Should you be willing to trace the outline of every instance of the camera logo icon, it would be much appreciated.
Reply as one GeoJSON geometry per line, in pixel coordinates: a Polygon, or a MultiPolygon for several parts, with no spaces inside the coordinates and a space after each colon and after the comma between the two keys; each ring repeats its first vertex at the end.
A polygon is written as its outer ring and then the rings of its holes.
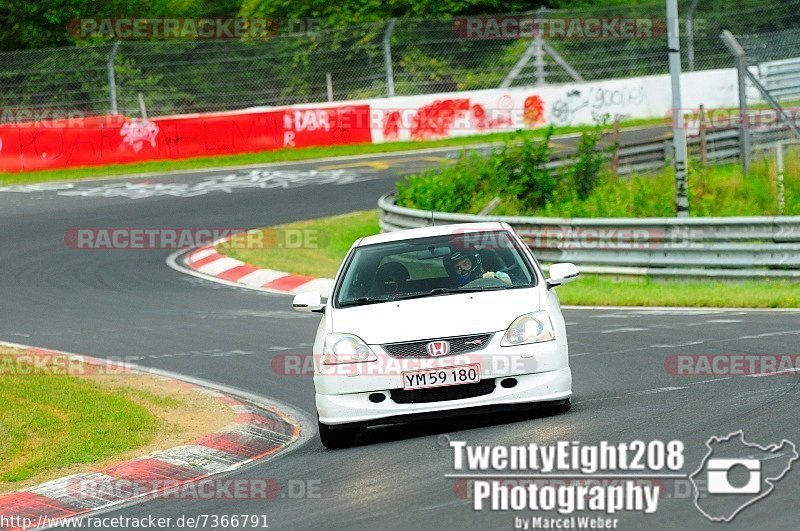
{"type": "Polygon", "coordinates": [[[756,459],[750,459],[742,458],[740,459],[709,459],[706,464],[707,472],[707,490],[709,494],[758,494],[761,490],[761,463],[756,459]],[[747,482],[740,486],[735,486],[731,481],[729,475],[737,467],[744,467],[750,473],[747,482]]]}
{"type": "Polygon", "coordinates": [[[705,443],[708,450],[697,470],[688,477],[694,488],[694,504],[710,520],[716,522],[730,522],[742,511],[762,499],[781,486],[781,480],[789,473],[793,463],[800,458],[794,443],[785,439],[764,445],[748,442],[741,430],[722,437],[712,437],[705,443]]]}

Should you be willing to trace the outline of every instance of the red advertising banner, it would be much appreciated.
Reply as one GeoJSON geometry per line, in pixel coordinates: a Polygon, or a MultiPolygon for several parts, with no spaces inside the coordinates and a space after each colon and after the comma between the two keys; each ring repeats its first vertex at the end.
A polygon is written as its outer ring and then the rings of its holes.
{"type": "Polygon", "coordinates": [[[290,148],[372,142],[368,104],[325,108],[294,108],[271,111],[188,115],[155,118],[148,120],[118,116],[71,117],[62,119],[0,124],[0,171],[17,172],[61,168],[233,154],[290,148]]]}

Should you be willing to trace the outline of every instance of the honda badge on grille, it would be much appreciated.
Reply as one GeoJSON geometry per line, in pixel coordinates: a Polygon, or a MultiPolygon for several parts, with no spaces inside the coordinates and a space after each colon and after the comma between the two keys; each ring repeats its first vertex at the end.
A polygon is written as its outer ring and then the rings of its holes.
{"type": "Polygon", "coordinates": [[[433,357],[438,357],[443,356],[448,354],[450,350],[450,346],[449,342],[445,341],[434,341],[427,343],[426,348],[429,355],[433,357]]]}

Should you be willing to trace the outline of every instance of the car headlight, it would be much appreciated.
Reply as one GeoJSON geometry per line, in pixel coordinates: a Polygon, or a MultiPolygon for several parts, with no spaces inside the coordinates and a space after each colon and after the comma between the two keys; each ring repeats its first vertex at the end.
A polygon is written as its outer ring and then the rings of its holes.
{"type": "Polygon", "coordinates": [[[362,362],[376,361],[377,357],[367,344],[362,341],[359,337],[351,334],[345,334],[333,333],[326,335],[322,363],[327,365],[362,362]]]}
{"type": "Polygon", "coordinates": [[[546,311],[539,311],[523,315],[514,320],[507,330],[501,342],[501,346],[513,346],[533,343],[550,341],[555,339],[555,333],[549,316],[546,311]]]}

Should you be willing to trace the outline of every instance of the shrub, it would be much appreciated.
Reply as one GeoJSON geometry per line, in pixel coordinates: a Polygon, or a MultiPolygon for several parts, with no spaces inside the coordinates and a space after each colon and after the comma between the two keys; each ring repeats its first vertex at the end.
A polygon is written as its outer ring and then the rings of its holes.
{"type": "Polygon", "coordinates": [[[506,186],[500,191],[514,196],[527,208],[533,209],[543,206],[556,188],[557,182],[551,171],[546,166],[551,160],[550,140],[554,130],[550,126],[546,131],[543,139],[536,141],[520,132],[507,142],[500,154],[496,157],[502,169],[506,186]]]}
{"type": "Polygon", "coordinates": [[[480,184],[479,174],[485,163],[480,156],[475,153],[462,153],[455,166],[447,167],[440,171],[431,170],[420,174],[410,175],[404,180],[397,183],[395,200],[398,205],[406,207],[447,212],[464,212],[469,211],[474,197],[478,191],[480,184]]]}
{"type": "MultiPolygon", "coordinates": [[[[492,213],[498,215],[517,215],[571,217],[671,217],[675,215],[674,198],[675,182],[672,167],[667,167],[653,174],[616,177],[605,169],[603,153],[597,149],[601,134],[601,124],[581,137],[575,164],[561,171],[562,178],[545,169],[550,155],[550,130],[539,142],[528,133],[520,132],[500,149],[496,149],[487,157],[473,151],[462,155],[453,165],[411,176],[397,185],[397,205],[448,212],[478,213],[493,197],[501,197],[501,203],[492,213]]],[[[739,165],[733,164],[704,167],[695,162],[689,164],[689,187],[690,215],[696,216],[774,215],[777,211],[777,190],[774,159],[754,160],[751,173],[745,178],[739,165]]],[[[800,215],[800,150],[787,150],[785,178],[786,215],[800,215]]]]}
{"type": "Polygon", "coordinates": [[[551,157],[549,144],[553,128],[547,128],[543,139],[537,140],[519,130],[500,150],[493,150],[488,157],[472,151],[461,155],[454,165],[438,170],[430,170],[410,176],[396,185],[396,203],[401,206],[450,212],[477,212],[495,196],[511,198],[525,208],[532,209],[543,207],[557,185],[557,181],[546,167],[551,157]]]}
{"type": "Polygon", "coordinates": [[[605,122],[597,124],[592,130],[582,132],[577,148],[576,161],[572,167],[570,173],[572,183],[575,188],[578,198],[582,200],[588,197],[600,182],[600,171],[604,161],[604,151],[597,148],[599,142],[602,136],[602,132],[605,122]]]}

